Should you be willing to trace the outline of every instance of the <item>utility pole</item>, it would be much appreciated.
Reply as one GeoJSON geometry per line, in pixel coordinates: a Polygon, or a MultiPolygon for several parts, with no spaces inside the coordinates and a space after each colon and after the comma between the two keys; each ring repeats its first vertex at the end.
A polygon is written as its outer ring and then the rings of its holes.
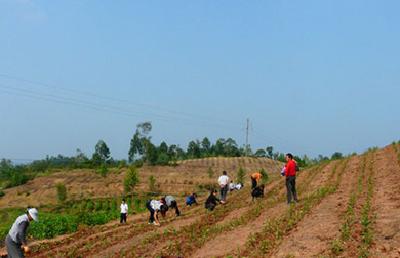
{"type": "Polygon", "coordinates": [[[247,117],[246,134],[246,140],[245,151],[245,155],[248,156],[249,154],[249,142],[248,144],[249,136],[249,120],[247,117]]]}

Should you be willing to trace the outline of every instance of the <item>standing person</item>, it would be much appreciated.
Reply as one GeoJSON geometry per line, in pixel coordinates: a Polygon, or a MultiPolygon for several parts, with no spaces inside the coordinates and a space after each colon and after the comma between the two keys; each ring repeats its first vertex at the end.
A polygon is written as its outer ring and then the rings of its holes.
{"type": "Polygon", "coordinates": [[[175,210],[175,214],[176,216],[180,216],[180,212],[178,208],[177,203],[174,197],[169,195],[167,195],[162,199],[165,204],[166,204],[167,208],[166,210],[162,212],[163,217],[165,216],[166,212],[169,208],[174,208],[175,210]]]}
{"type": "Polygon", "coordinates": [[[128,206],[126,202],[125,203],[125,199],[122,199],[122,202],[120,206],[120,211],[121,209],[120,216],[120,224],[124,223],[125,225],[126,223],[128,210],[128,206]]]}
{"type": "Polygon", "coordinates": [[[36,208],[28,208],[26,214],[20,216],[16,219],[11,228],[6,238],[5,243],[8,255],[9,258],[18,258],[25,257],[24,252],[28,253],[30,250],[27,244],[26,237],[26,233],[31,221],[38,221],[38,212],[36,208]]]}
{"type": "Polygon", "coordinates": [[[146,204],[146,208],[149,210],[150,214],[149,220],[149,224],[153,224],[157,226],[160,226],[160,222],[158,217],[158,213],[165,210],[166,208],[165,204],[162,203],[162,201],[156,200],[148,200],[146,204]]]}
{"type": "Polygon", "coordinates": [[[196,204],[197,206],[197,200],[196,202],[197,195],[194,191],[190,196],[186,197],[186,205],[188,206],[192,206],[190,205],[196,204]]]}
{"type": "Polygon", "coordinates": [[[253,189],[257,186],[257,184],[260,180],[262,178],[262,174],[261,173],[257,171],[257,172],[252,173],[250,177],[251,177],[252,190],[253,189]]]}
{"type": "Polygon", "coordinates": [[[287,163],[285,167],[286,184],[287,192],[287,203],[290,204],[293,197],[294,202],[298,202],[295,184],[296,174],[296,164],[291,153],[287,153],[286,156],[287,163]]]}
{"type": "Polygon", "coordinates": [[[229,180],[230,180],[228,176],[226,171],[223,171],[223,173],[218,179],[218,183],[220,187],[221,197],[221,202],[222,204],[226,203],[226,197],[228,192],[229,186],[229,180]]]}
{"type": "Polygon", "coordinates": [[[216,189],[213,189],[210,193],[210,194],[205,203],[205,208],[210,211],[213,211],[216,206],[218,203],[222,203],[216,196],[218,192],[216,189]]]}

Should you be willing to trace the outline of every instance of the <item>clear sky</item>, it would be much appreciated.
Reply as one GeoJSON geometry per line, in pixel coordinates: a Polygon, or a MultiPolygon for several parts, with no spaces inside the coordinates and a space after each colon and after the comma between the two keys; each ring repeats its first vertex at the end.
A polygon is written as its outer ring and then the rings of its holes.
{"type": "Polygon", "coordinates": [[[245,140],[246,117],[250,119],[250,142],[253,149],[273,145],[278,151],[315,156],[319,154],[329,155],[336,151],[345,153],[360,152],[371,146],[383,146],[400,138],[400,1],[337,0],[327,1],[214,1],[88,1],[80,0],[62,1],[0,0],[0,157],[15,159],[35,159],[57,154],[74,155],[77,147],[90,156],[93,152],[95,143],[100,139],[106,140],[114,158],[127,158],[129,143],[138,122],[153,121],[153,142],[158,143],[162,140],[186,147],[189,140],[208,136],[212,141],[220,137],[233,137],[241,146],[245,140]]]}

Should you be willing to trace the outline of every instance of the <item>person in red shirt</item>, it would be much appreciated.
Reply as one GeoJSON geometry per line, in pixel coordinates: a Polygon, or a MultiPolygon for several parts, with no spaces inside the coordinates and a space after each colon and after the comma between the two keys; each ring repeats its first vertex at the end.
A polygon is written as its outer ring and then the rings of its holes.
{"type": "Polygon", "coordinates": [[[285,168],[286,183],[287,193],[287,202],[289,205],[292,201],[292,197],[294,201],[294,202],[298,202],[297,196],[295,183],[296,175],[296,164],[291,153],[287,153],[289,154],[286,154],[286,158],[287,162],[285,168]]]}

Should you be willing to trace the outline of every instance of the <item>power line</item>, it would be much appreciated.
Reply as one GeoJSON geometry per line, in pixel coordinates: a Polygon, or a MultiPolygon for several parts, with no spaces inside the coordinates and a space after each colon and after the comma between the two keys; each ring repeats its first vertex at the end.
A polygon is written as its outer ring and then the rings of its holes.
{"type": "Polygon", "coordinates": [[[111,97],[103,96],[92,92],[75,90],[63,87],[56,86],[41,82],[26,79],[11,75],[0,73],[0,77],[2,77],[18,81],[36,85],[40,86],[54,90],[55,89],[79,95],[94,97],[100,99],[112,101],[120,103],[122,102],[132,106],[132,105],[145,107],[150,108],[177,115],[182,115],[191,118],[196,117],[206,121],[213,120],[217,120],[224,123],[229,123],[233,125],[237,125],[237,122],[219,118],[214,118],[207,116],[196,114],[179,111],[172,110],[164,107],[148,104],[138,103],[133,102],[130,100],[123,99],[111,97]]]}
{"type": "Polygon", "coordinates": [[[154,113],[134,112],[119,107],[79,100],[78,99],[68,98],[56,95],[39,92],[34,91],[29,89],[13,87],[2,84],[0,84],[0,91],[9,95],[22,96],[37,100],[41,100],[48,101],[61,104],[67,104],[76,106],[80,106],[92,109],[98,111],[102,111],[110,113],[128,116],[132,117],[145,116],[149,116],[156,117],[155,121],[156,120],[166,122],[171,122],[175,123],[179,120],[186,125],[193,125],[205,127],[220,128],[225,128],[231,130],[235,129],[222,124],[212,122],[204,123],[196,120],[192,121],[187,118],[183,118],[159,115],[154,113]]]}

